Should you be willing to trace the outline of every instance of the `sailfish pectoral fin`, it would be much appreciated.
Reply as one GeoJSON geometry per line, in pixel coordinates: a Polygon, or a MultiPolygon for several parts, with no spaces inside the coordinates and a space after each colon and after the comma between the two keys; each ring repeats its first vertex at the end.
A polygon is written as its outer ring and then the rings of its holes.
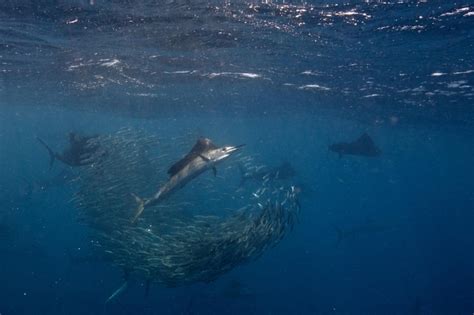
{"type": "Polygon", "coordinates": [[[211,161],[210,160],[209,158],[204,156],[205,155],[199,154],[199,158],[200,157],[207,162],[211,161]]]}
{"type": "Polygon", "coordinates": [[[214,176],[215,177],[217,177],[217,170],[215,166],[213,167],[212,168],[214,176]]]}
{"type": "Polygon", "coordinates": [[[145,203],[146,203],[145,199],[143,199],[132,193],[133,198],[134,197],[137,204],[137,207],[131,221],[132,224],[135,223],[138,218],[141,214],[145,208],[145,203]]]}

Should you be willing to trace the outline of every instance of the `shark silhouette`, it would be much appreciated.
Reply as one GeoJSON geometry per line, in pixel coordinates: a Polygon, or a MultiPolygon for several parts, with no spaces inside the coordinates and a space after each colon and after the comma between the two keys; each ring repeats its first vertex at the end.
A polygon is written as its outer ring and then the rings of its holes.
{"type": "Polygon", "coordinates": [[[371,157],[375,157],[380,155],[382,151],[376,146],[372,139],[367,133],[363,133],[359,138],[354,141],[350,142],[343,142],[335,143],[328,146],[329,150],[338,153],[340,158],[344,155],[353,155],[371,157]]]}

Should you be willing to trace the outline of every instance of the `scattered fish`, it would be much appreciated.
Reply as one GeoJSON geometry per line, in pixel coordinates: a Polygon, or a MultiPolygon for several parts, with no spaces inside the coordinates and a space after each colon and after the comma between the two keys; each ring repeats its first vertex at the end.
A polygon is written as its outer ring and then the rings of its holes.
{"type": "Polygon", "coordinates": [[[265,167],[263,166],[255,168],[246,168],[241,164],[239,164],[239,169],[241,174],[241,178],[240,185],[241,186],[248,180],[262,181],[271,180],[287,180],[293,178],[296,174],[296,172],[292,165],[286,161],[278,166],[271,168],[265,167]]]}
{"type": "Polygon", "coordinates": [[[128,285],[128,281],[127,280],[123,282],[121,286],[114,291],[107,299],[105,302],[105,305],[107,305],[107,304],[118,296],[120,295],[127,289],[128,285]]]}

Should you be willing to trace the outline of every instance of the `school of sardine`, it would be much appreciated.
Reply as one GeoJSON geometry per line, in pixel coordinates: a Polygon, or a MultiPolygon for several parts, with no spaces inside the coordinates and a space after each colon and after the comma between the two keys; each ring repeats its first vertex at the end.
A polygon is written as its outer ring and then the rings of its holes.
{"type": "Polygon", "coordinates": [[[203,174],[164,202],[150,208],[133,225],[129,220],[136,205],[133,194],[145,196],[153,193],[166,179],[166,169],[187,149],[194,139],[175,138],[163,139],[147,132],[134,129],[123,129],[113,134],[100,136],[93,140],[100,147],[93,163],[82,168],[78,183],[79,188],[73,199],[80,220],[91,228],[91,237],[107,258],[129,275],[170,286],[176,286],[197,282],[210,282],[239,265],[256,259],[269,248],[279,243],[288,232],[292,230],[299,214],[298,191],[290,184],[268,178],[263,181],[249,181],[243,186],[238,185],[238,164],[248,167],[258,167],[249,156],[242,152],[221,166],[217,178],[210,172],[203,174]]]}

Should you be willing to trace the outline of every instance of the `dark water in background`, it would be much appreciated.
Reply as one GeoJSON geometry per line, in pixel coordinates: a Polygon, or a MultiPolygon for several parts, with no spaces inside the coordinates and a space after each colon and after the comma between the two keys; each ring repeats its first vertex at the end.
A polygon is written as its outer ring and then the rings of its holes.
{"type": "Polygon", "coordinates": [[[24,182],[49,179],[61,169],[48,172],[48,156],[34,138],[39,135],[59,150],[65,143],[65,135],[70,129],[88,133],[108,133],[125,126],[137,126],[164,135],[191,132],[207,135],[219,143],[247,143],[247,150],[272,166],[289,159],[298,173],[296,180],[303,185],[301,221],[284,241],[255,262],[239,267],[215,282],[171,289],[153,285],[149,298],[144,297],[144,283],[137,281],[117,300],[108,306],[107,313],[120,314],[470,314],[474,313],[474,194],[473,190],[474,120],[474,4],[469,1],[333,1],[280,3],[196,1],[2,1],[0,5],[0,130],[0,314],[104,314],[103,302],[121,283],[121,271],[93,257],[87,228],[77,223],[71,203],[71,186],[53,185],[29,192],[24,182]],[[379,158],[339,157],[327,151],[328,143],[355,138],[366,130],[384,152],[379,158]],[[235,280],[245,288],[238,294],[227,294],[235,280]],[[338,243],[337,228],[347,235],[338,243]]]}

